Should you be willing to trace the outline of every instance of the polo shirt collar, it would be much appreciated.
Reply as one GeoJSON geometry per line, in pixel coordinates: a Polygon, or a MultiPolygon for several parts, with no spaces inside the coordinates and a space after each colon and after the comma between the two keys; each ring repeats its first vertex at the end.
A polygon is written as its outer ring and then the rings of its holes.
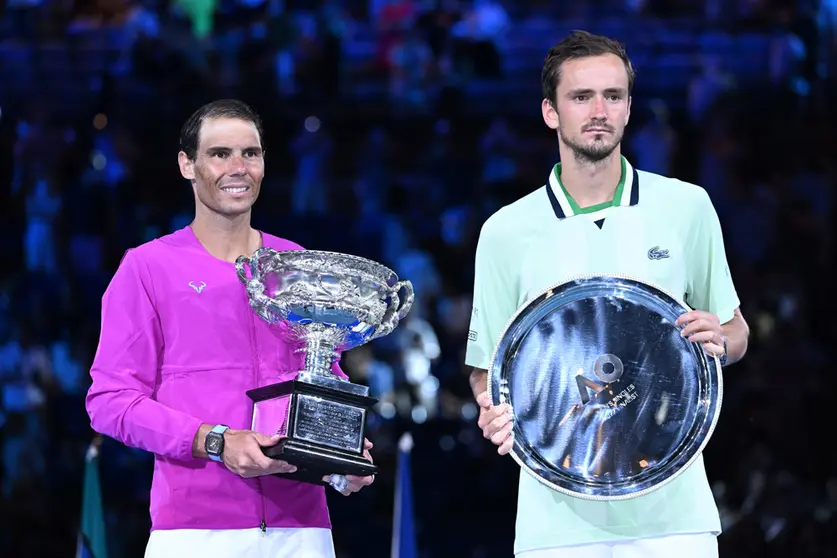
{"type": "Polygon", "coordinates": [[[633,206],[638,204],[639,196],[639,180],[637,172],[631,165],[624,156],[620,156],[622,168],[621,178],[616,190],[614,199],[610,202],[587,208],[580,208],[566,191],[560,180],[560,162],[556,164],[550,173],[546,190],[555,215],[560,219],[580,214],[589,214],[603,212],[613,207],[624,206],[633,206]]]}

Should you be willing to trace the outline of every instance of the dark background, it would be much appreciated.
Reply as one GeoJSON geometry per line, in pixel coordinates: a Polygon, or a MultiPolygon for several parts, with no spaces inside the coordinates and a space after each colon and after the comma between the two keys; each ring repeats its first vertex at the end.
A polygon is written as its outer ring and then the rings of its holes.
{"type": "MultiPolygon", "coordinates": [[[[193,211],[192,191],[177,173],[178,127],[200,103],[232,96],[249,101],[266,119],[267,174],[254,217],[255,226],[313,248],[350,252],[382,261],[416,284],[417,306],[395,334],[346,355],[344,367],[382,399],[371,432],[382,473],[373,486],[350,498],[329,496],[340,557],[388,556],[391,533],[396,441],[403,431],[414,433],[413,463],[419,542],[423,556],[511,556],[518,470],[510,458],[498,458],[476,427],[463,359],[470,309],[474,250],[480,223],[497,208],[540,186],[558,157],[557,140],[540,119],[540,70],[545,52],[571,29],[580,28],[624,40],[638,72],[631,119],[624,152],[637,167],[694,182],[708,190],[722,220],[731,268],[752,333],[747,360],[727,370],[723,416],[704,457],[726,529],[720,540],[722,558],[837,556],[837,486],[828,377],[836,343],[831,292],[833,279],[834,103],[835,6],[833,0],[598,0],[580,3],[546,1],[515,2],[419,1],[144,0],[0,0],[0,344],[2,496],[0,547],[8,557],[64,557],[73,555],[79,518],[84,454],[93,435],[82,403],[98,335],[101,295],[125,249],[188,224],[193,211]]],[[[111,557],[142,557],[148,530],[148,496],[153,457],[106,440],[101,465],[111,557]]]]}

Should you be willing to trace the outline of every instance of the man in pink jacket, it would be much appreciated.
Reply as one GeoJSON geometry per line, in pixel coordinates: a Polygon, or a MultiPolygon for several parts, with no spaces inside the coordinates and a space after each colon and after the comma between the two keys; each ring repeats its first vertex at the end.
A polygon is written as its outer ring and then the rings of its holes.
{"type": "MultiPolygon", "coordinates": [[[[245,291],[235,274],[234,259],[266,245],[278,250],[301,249],[299,245],[251,228],[251,209],[258,196],[265,168],[260,119],[248,106],[234,99],[210,103],[193,114],[182,128],[178,161],[182,176],[192,184],[197,212],[190,226],[127,251],[103,297],[100,341],[91,370],[93,383],[85,400],[94,430],[156,455],[150,501],[152,528],[145,558],[218,557],[322,558],[334,556],[325,488],[272,475],[296,470],[287,463],[265,457],[261,448],[279,440],[249,430],[253,403],[244,393],[250,389],[293,378],[303,366],[302,357],[250,309],[245,291]]],[[[348,477],[350,484],[341,491],[346,495],[372,483],[372,477],[348,477]]],[[[334,373],[346,377],[335,363],[334,373]]]]}

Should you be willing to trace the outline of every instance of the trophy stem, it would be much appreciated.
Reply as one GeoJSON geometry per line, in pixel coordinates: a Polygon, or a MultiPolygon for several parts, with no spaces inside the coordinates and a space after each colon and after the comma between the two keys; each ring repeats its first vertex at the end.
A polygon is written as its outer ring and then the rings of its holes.
{"type": "Polygon", "coordinates": [[[321,376],[332,377],[331,366],[334,361],[337,357],[333,344],[315,335],[306,339],[305,360],[305,372],[315,375],[321,376]]]}

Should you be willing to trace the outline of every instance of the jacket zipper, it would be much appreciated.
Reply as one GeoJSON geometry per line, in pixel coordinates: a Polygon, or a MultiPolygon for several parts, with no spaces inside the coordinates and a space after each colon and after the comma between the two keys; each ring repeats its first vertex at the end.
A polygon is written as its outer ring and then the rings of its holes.
{"type": "MultiPolygon", "coordinates": [[[[250,317],[251,333],[251,342],[252,360],[254,375],[255,387],[259,387],[259,369],[258,348],[256,322],[256,318],[253,312],[248,312],[250,317]]],[[[266,533],[266,516],[265,505],[262,482],[260,478],[256,477],[256,485],[260,500],[261,514],[260,528],[263,534],[266,533]]],[[[252,408],[251,413],[252,416],[252,408]]]]}

